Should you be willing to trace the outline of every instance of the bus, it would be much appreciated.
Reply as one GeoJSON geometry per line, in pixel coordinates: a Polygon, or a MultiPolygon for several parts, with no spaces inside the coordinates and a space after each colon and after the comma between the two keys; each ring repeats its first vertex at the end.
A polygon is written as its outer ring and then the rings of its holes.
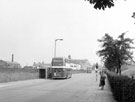
{"type": "Polygon", "coordinates": [[[70,67],[70,63],[69,59],[67,59],[63,57],[55,57],[53,58],[52,59],[51,65],[52,73],[52,78],[71,78],[72,74],[72,68],[70,67]]]}

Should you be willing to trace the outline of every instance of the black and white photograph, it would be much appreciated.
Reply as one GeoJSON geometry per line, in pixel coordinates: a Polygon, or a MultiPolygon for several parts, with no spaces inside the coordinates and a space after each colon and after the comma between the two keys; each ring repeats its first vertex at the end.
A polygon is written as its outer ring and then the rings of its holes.
{"type": "Polygon", "coordinates": [[[135,102],[135,0],[0,0],[0,102],[135,102]]]}

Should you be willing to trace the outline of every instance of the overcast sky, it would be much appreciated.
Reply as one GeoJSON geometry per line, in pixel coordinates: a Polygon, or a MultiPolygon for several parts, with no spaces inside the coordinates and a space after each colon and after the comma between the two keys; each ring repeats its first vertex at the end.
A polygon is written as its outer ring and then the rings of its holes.
{"type": "Polygon", "coordinates": [[[129,37],[135,39],[135,23],[134,25],[135,19],[131,18],[132,14],[135,10],[135,0],[126,0],[128,1],[121,0],[117,0],[114,7],[110,9],[106,9],[105,11],[95,10],[92,5],[90,5],[87,1],[83,0],[0,0],[0,59],[2,60],[11,61],[11,56],[13,52],[15,58],[14,60],[22,65],[31,65],[35,62],[40,62],[44,61],[46,63],[50,63],[51,59],[54,55],[54,45],[55,39],[62,38],[64,41],[57,41],[57,49],[56,56],[62,56],[66,57],[70,54],[73,59],[88,59],[92,63],[99,62],[100,58],[96,55],[96,51],[100,50],[100,43],[97,42],[97,39],[100,39],[106,32],[115,38],[122,33],[128,31],[125,37],[129,37]]]}

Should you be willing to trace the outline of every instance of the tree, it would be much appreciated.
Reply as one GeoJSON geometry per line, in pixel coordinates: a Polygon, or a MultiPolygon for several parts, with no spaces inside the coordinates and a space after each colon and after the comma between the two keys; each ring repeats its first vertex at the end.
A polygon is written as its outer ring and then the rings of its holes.
{"type": "Polygon", "coordinates": [[[133,12],[132,18],[134,18],[135,20],[135,12],[133,12]]]}
{"type": "Polygon", "coordinates": [[[134,11],[132,16],[135,20],[135,13],[134,11]]]}
{"type": "MultiPolygon", "coordinates": [[[[87,1],[91,4],[93,4],[95,9],[97,9],[102,10],[100,9],[105,10],[107,7],[110,8],[114,6],[114,0],[84,0],[87,1]]],[[[134,11],[132,16],[135,20],[135,13],[134,11]]],[[[125,0],[125,1],[126,1],[127,0],[125,0]]]]}
{"type": "Polygon", "coordinates": [[[114,54],[115,56],[114,52],[115,54],[115,47],[114,40],[109,34],[105,34],[105,36],[103,36],[103,38],[99,40],[98,41],[103,44],[102,45],[101,47],[104,49],[98,51],[97,53],[101,58],[102,56],[102,59],[106,68],[108,68],[110,70],[115,69],[112,67],[116,66],[114,64],[116,63],[113,62],[112,64],[113,59],[115,59],[114,56],[115,58],[114,54]]]}
{"type": "Polygon", "coordinates": [[[106,7],[112,8],[110,7],[114,6],[114,1],[112,0],[86,0],[84,1],[89,1],[90,4],[93,4],[95,9],[101,9],[105,10],[106,7]]]}
{"type": "Polygon", "coordinates": [[[119,63],[118,64],[118,70],[120,74],[121,72],[121,65],[125,63],[127,63],[125,62],[129,59],[132,59],[134,57],[132,55],[134,54],[130,51],[131,47],[130,44],[133,44],[133,39],[123,37],[125,36],[125,33],[122,33],[119,37],[118,35],[118,40],[116,40],[116,43],[118,47],[118,49],[117,47],[118,51],[117,54],[118,52],[117,57],[119,58],[117,58],[119,63]]]}
{"type": "Polygon", "coordinates": [[[105,34],[102,39],[98,40],[101,44],[102,42],[102,46],[100,47],[104,48],[100,50],[96,53],[101,57],[102,57],[102,59],[104,62],[105,67],[109,69],[110,70],[115,71],[116,69],[117,73],[121,74],[121,66],[127,62],[128,60],[132,58],[132,54],[134,54],[129,50],[133,47],[130,46],[130,44],[133,44],[133,39],[123,37],[125,36],[125,33],[121,33],[123,34],[119,35],[117,39],[112,39],[114,38],[109,35],[110,34],[105,34]]]}

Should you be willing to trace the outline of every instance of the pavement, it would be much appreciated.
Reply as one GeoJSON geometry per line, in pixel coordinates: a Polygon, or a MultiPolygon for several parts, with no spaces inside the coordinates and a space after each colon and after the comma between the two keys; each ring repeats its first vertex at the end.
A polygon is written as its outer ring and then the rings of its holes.
{"type": "MultiPolygon", "coordinates": [[[[85,99],[87,96],[87,99],[88,97],[87,102],[112,102],[116,102],[116,100],[114,100],[113,95],[110,88],[109,83],[107,77],[106,79],[106,83],[104,89],[105,90],[101,90],[101,87],[99,87],[99,81],[100,75],[98,75],[97,81],[95,78],[95,81],[93,80],[94,81],[92,86],[91,84],[91,86],[88,90],[86,94],[85,94],[83,98],[85,99]]],[[[86,101],[80,101],[82,102],[86,102],[86,101]]],[[[94,71],[93,74],[95,73],[94,71]]]]}
{"type": "MultiPolygon", "coordinates": [[[[69,96],[71,96],[68,100],[63,101],[64,102],[116,102],[113,97],[110,88],[107,78],[106,80],[106,84],[103,91],[102,89],[101,91],[101,87],[99,87],[99,76],[100,78],[99,74],[96,81],[96,76],[95,72],[90,73],[92,74],[88,74],[86,75],[85,73],[84,77],[83,77],[79,77],[83,79],[79,79],[78,80],[80,81],[76,81],[77,76],[70,79],[73,80],[74,84],[71,86],[73,87],[80,91],[76,91],[76,92],[80,92],[75,94],[73,93],[69,93],[69,96]],[[84,79],[82,78],[86,78],[84,79]],[[76,86],[75,84],[76,82],[76,86]]],[[[41,85],[46,82],[50,84],[49,85],[48,87],[54,83],[54,81],[52,80],[46,80],[46,81],[42,79],[36,79],[32,80],[20,81],[15,82],[1,83],[0,85],[0,89],[11,87],[12,88],[18,86],[26,86],[34,84],[40,85],[41,84],[41,85]],[[50,82],[52,83],[49,83],[50,82]]],[[[52,91],[53,94],[52,93],[53,98],[55,95],[58,97],[58,95],[59,95],[63,97],[63,100],[64,100],[64,94],[63,92],[63,96],[62,93],[52,91]],[[54,94],[54,96],[53,95],[54,94]]],[[[66,81],[67,83],[68,84],[68,80],[62,80],[65,82],[65,86],[63,85],[62,87],[66,87],[66,91],[67,90],[73,92],[73,91],[69,89],[73,89],[69,87],[68,86],[67,84],[66,86],[66,81]]],[[[61,91],[66,92],[65,89],[65,88],[60,89],[61,91]]],[[[55,80],[55,82],[61,83],[61,81],[59,81],[59,82],[55,80]]],[[[22,91],[21,89],[21,93],[25,90],[24,88],[22,91]]],[[[55,102],[53,99],[52,101],[48,101],[51,102],[55,102]]],[[[52,88],[57,85],[52,86],[51,91],[52,89],[52,88]]],[[[41,98],[38,101],[40,102],[41,98]]],[[[32,94],[30,97],[33,96],[32,94]]],[[[42,86],[38,87],[40,88],[42,86]]],[[[51,95],[49,94],[48,94],[49,96],[51,95]]],[[[20,95],[19,99],[21,97],[20,95]]],[[[44,95],[43,99],[45,97],[44,95]]],[[[36,88],[32,89],[33,90],[36,88]]],[[[39,94],[41,94],[40,92],[39,94]]],[[[47,95],[46,97],[48,97],[47,95]]],[[[70,80],[69,81],[70,83],[70,80]]]]}

